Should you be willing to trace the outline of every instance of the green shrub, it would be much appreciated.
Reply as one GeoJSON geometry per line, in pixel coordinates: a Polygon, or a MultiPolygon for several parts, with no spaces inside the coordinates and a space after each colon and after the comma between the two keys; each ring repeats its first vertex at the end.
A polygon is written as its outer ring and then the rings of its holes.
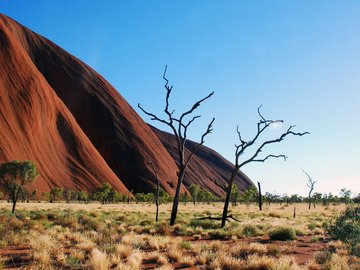
{"type": "Polygon", "coordinates": [[[195,227],[202,227],[204,229],[215,229],[219,228],[219,223],[212,220],[206,220],[192,219],[189,224],[190,226],[195,227]]]}
{"type": "Polygon", "coordinates": [[[221,240],[229,238],[229,234],[225,230],[221,229],[215,229],[217,230],[213,230],[209,232],[210,237],[213,239],[217,239],[221,240]]]}
{"type": "Polygon", "coordinates": [[[296,231],[295,232],[296,236],[305,236],[307,233],[303,230],[298,228],[294,230],[296,231]]]}
{"type": "Polygon", "coordinates": [[[342,241],[347,244],[349,248],[351,253],[355,255],[360,256],[359,248],[360,242],[360,206],[354,207],[349,206],[344,212],[325,228],[326,230],[333,239],[342,241]]]}
{"type": "Polygon", "coordinates": [[[70,267],[77,267],[81,266],[81,262],[80,259],[70,255],[66,257],[66,265],[70,267]]]}
{"type": "Polygon", "coordinates": [[[92,217],[86,216],[88,215],[82,214],[84,215],[79,216],[78,221],[79,224],[81,224],[84,230],[92,230],[96,231],[101,230],[102,225],[101,224],[98,220],[92,217]]]}
{"type": "Polygon", "coordinates": [[[296,234],[294,229],[290,227],[277,227],[269,232],[270,239],[273,240],[279,240],[284,241],[289,240],[293,240],[296,238],[296,234]]]}
{"type": "Polygon", "coordinates": [[[76,229],[78,224],[77,222],[78,222],[76,218],[74,217],[66,217],[68,218],[60,219],[55,221],[54,224],[59,225],[65,228],[76,229]]]}
{"type": "Polygon", "coordinates": [[[179,244],[179,248],[186,250],[192,250],[192,246],[190,242],[188,241],[181,241],[179,244]]]}
{"type": "Polygon", "coordinates": [[[242,230],[243,235],[249,237],[256,236],[258,235],[258,231],[256,227],[256,226],[249,224],[250,225],[245,225],[242,230]]]}

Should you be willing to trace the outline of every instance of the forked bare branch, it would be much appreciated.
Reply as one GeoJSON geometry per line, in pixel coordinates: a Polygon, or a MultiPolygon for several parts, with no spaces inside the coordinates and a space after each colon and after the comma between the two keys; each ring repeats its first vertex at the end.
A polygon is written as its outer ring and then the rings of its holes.
{"type": "Polygon", "coordinates": [[[201,137],[200,143],[197,144],[194,148],[189,150],[189,154],[188,157],[185,157],[185,143],[187,139],[187,135],[188,129],[191,125],[196,119],[200,118],[200,114],[192,117],[191,116],[200,105],[214,94],[214,92],[212,92],[203,98],[195,102],[191,107],[191,108],[183,113],[177,118],[174,114],[175,110],[170,111],[169,107],[170,101],[169,103],[171,93],[174,87],[169,85],[169,81],[166,76],[167,70],[167,66],[166,66],[163,74],[163,78],[165,81],[164,87],[166,91],[165,102],[165,106],[164,111],[168,119],[167,120],[163,119],[152,113],[145,110],[139,103],[138,106],[142,112],[151,117],[151,119],[165,124],[170,127],[172,131],[175,136],[177,143],[178,156],[179,160],[178,167],[179,168],[178,179],[170,221],[170,225],[174,225],[178,208],[179,198],[182,183],[185,173],[187,166],[194,155],[205,141],[205,137],[212,132],[212,126],[214,122],[215,118],[208,124],[207,128],[201,137]],[[186,120],[189,116],[190,120],[186,120]]]}
{"type": "Polygon", "coordinates": [[[286,162],[287,156],[283,154],[276,155],[270,154],[264,157],[265,158],[258,157],[263,150],[265,148],[269,145],[281,142],[289,135],[298,136],[302,136],[310,133],[307,132],[294,132],[292,129],[296,126],[291,126],[283,133],[277,138],[263,141],[257,148],[249,158],[241,162],[239,162],[240,157],[252,146],[258,141],[260,137],[272,124],[279,123],[283,123],[283,120],[277,120],[267,119],[262,115],[260,110],[262,106],[260,105],[257,111],[260,119],[257,123],[257,131],[255,135],[252,139],[248,141],[244,140],[239,130],[238,126],[236,130],[240,144],[235,144],[235,164],[233,172],[228,184],[226,197],[224,207],[222,218],[222,227],[224,227],[227,219],[227,213],[231,195],[231,190],[235,180],[237,174],[240,168],[249,163],[254,162],[264,162],[271,158],[283,158],[286,162]]]}

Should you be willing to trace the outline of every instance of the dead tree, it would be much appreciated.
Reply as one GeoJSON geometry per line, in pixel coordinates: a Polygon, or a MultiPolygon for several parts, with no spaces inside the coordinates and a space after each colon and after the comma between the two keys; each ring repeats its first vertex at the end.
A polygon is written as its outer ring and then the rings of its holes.
{"type": "Polygon", "coordinates": [[[308,178],[307,185],[307,186],[310,190],[309,191],[308,197],[309,205],[309,211],[311,208],[311,194],[314,189],[314,184],[315,186],[316,181],[314,181],[312,177],[305,171],[304,170],[303,168],[302,171],[308,178]]]}
{"type": "Polygon", "coordinates": [[[260,112],[261,105],[258,109],[258,114],[260,118],[259,122],[257,124],[257,132],[253,139],[249,141],[245,141],[242,137],[238,126],[237,128],[237,132],[240,144],[235,145],[235,165],[230,179],[228,185],[226,192],[226,197],[223,210],[221,227],[225,226],[228,215],[228,208],[230,200],[231,194],[231,190],[237,174],[240,169],[245,165],[252,162],[264,162],[270,158],[283,158],[285,161],[287,157],[284,155],[274,155],[270,154],[263,158],[258,158],[258,156],[262,151],[264,147],[271,144],[278,143],[285,139],[288,135],[303,136],[309,132],[297,133],[291,130],[295,127],[291,125],[285,132],[275,139],[265,141],[255,150],[253,155],[249,158],[241,162],[239,161],[240,157],[244,154],[247,149],[255,144],[263,133],[272,125],[279,123],[283,123],[283,120],[273,120],[265,119],[260,112]]]}
{"type": "Polygon", "coordinates": [[[261,187],[260,182],[256,182],[258,183],[258,196],[259,210],[262,211],[262,198],[261,187]]]}
{"type": "Polygon", "coordinates": [[[194,103],[191,108],[180,115],[180,117],[175,117],[174,114],[175,110],[169,110],[169,101],[173,86],[168,85],[169,81],[166,77],[167,65],[163,75],[165,82],[166,95],[164,111],[167,119],[160,118],[154,114],[147,111],[138,103],[138,107],[147,115],[151,117],[151,119],[162,123],[169,126],[175,136],[177,144],[178,162],[178,179],[172,209],[170,221],[170,225],[174,225],[178,209],[179,199],[182,183],[187,167],[193,156],[204,143],[205,137],[212,132],[212,126],[215,118],[208,124],[207,128],[201,137],[200,143],[186,153],[185,143],[187,139],[187,132],[189,127],[196,119],[202,117],[199,115],[192,116],[193,112],[206,100],[212,96],[214,92],[211,93],[202,99],[194,103]]]}
{"type": "Polygon", "coordinates": [[[154,165],[149,157],[147,165],[148,163],[152,169],[155,176],[155,178],[157,183],[156,185],[155,196],[156,214],[156,222],[158,222],[159,210],[159,200],[160,186],[160,182],[158,178],[157,172],[154,165]]]}

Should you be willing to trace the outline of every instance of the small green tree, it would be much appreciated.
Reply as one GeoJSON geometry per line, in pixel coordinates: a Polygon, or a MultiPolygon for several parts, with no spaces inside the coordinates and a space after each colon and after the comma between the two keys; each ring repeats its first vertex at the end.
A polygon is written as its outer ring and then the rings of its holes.
{"type": "Polygon", "coordinates": [[[233,185],[232,187],[231,196],[232,205],[235,206],[236,206],[238,201],[241,194],[239,188],[238,189],[237,185],[233,185]]]}
{"type": "Polygon", "coordinates": [[[249,204],[256,201],[257,199],[257,190],[255,186],[254,186],[250,188],[245,192],[241,195],[241,200],[247,204],[249,204]]]}
{"type": "Polygon", "coordinates": [[[352,193],[352,191],[348,189],[344,188],[342,188],[339,195],[340,195],[340,199],[342,203],[343,202],[347,204],[350,204],[352,201],[351,197],[352,193]]]}
{"type": "Polygon", "coordinates": [[[198,196],[200,201],[208,203],[212,202],[215,199],[214,196],[209,190],[205,189],[200,189],[199,194],[198,196]]]}
{"type": "Polygon", "coordinates": [[[15,213],[15,209],[19,196],[21,190],[24,186],[33,182],[38,175],[35,165],[30,161],[19,161],[15,160],[13,161],[4,163],[0,165],[0,182],[4,187],[7,193],[13,204],[12,209],[12,213],[15,213]]]}
{"type": "Polygon", "coordinates": [[[198,201],[198,197],[200,190],[200,186],[196,184],[192,184],[188,189],[192,197],[193,203],[195,206],[197,202],[198,201]]]}
{"type": "Polygon", "coordinates": [[[360,204],[360,194],[358,194],[357,197],[354,197],[353,202],[359,204],[360,204]]]}
{"type": "Polygon", "coordinates": [[[315,207],[316,203],[321,202],[323,195],[322,193],[316,192],[312,195],[313,201],[313,205],[315,209],[315,207]]]}
{"type": "Polygon", "coordinates": [[[67,189],[64,189],[63,192],[63,198],[65,199],[66,203],[68,203],[73,200],[75,191],[67,189]]]}
{"type": "Polygon", "coordinates": [[[95,192],[94,191],[93,199],[100,201],[103,204],[109,203],[112,195],[112,188],[110,184],[108,183],[104,183],[103,186],[97,188],[95,192]]]}
{"type": "Polygon", "coordinates": [[[64,192],[63,188],[60,188],[56,187],[52,189],[51,188],[50,195],[50,203],[55,203],[55,202],[60,200],[62,197],[64,192]]]}
{"type": "Polygon", "coordinates": [[[88,195],[86,191],[79,191],[75,193],[77,194],[77,200],[80,202],[87,202],[88,198],[88,195]]]}

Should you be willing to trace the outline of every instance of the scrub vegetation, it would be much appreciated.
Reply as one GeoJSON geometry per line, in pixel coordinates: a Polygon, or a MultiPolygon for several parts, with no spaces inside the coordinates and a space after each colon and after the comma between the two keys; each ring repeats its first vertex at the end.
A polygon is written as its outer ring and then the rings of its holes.
{"type": "Polygon", "coordinates": [[[200,203],[184,202],[179,204],[178,223],[174,226],[168,226],[168,220],[172,204],[162,204],[159,216],[159,222],[155,221],[155,204],[139,203],[100,204],[96,203],[19,203],[16,216],[11,213],[11,204],[3,202],[0,211],[1,224],[0,229],[0,269],[131,269],[297,269],[360,269],[360,259],[356,250],[360,248],[342,239],[337,230],[343,224],[349,224],[349,216],[359,212],[350,212],[344,203],[318,207],[309,211],[306,203],[296,204],[297,216],[293,218],[293,204],[278,204],[264,205],[263,211],[259,211],[254,203],[232,205],[228,211],[238,220],[229,222],[221,229],[221,221],[200,218],[221,215],[223,203],[200,203]]]}

